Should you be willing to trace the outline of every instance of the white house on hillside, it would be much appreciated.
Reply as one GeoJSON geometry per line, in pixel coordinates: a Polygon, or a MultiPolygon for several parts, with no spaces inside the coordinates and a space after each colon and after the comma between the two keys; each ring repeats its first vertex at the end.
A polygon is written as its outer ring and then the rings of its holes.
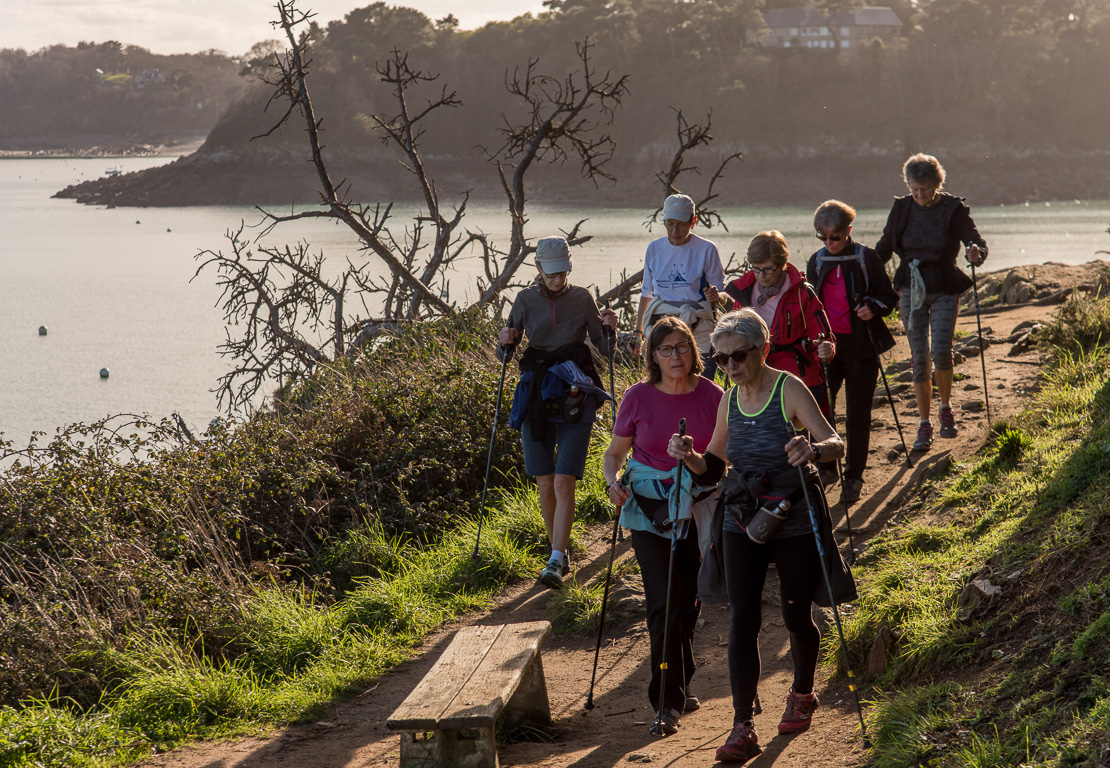
{"type": "Polygon", "coordinates": [[[870,7],[847,9],[838,12],[828,19],[808,3],[805,7],[767,10],[764,14],[762,26],[746,31],[747,44],[752,46],[786,48],[794,47],[831,49],[853,47],[876,38],[886,41],[893,39],[902,27],[902,22],[890,7],[870,7]]]}

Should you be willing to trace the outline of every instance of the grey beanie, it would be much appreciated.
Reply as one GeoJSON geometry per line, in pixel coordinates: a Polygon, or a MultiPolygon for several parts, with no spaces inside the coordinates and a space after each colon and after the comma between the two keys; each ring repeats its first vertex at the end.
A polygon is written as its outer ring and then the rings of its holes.
{"type": "Polygon", "coordinates": [[[565,238],[561,237],[548,237],[540,239],[537,243],[535,260],[537,264],[545,274],[551,274],[571,271],[571,264],[569,246],[565,238]]]}

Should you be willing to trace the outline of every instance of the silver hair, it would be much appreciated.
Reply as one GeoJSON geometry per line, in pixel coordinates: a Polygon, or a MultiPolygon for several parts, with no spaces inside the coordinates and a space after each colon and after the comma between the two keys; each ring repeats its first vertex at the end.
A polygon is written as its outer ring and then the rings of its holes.
{"type": "Polygon", "coordinates": [[[721,317],[711,334],[710,341],[713,349],[718,349],[719,342],[727,337],[739,338],[750,347],[761,348],[770,341],[770,332],[765,322],[753,309],[744,308],[730,312],[721,317]]]}
{"type": "Polygon", "coordinates": [[[816,209],[814,215],[814,227],[817,232],[830,232],[839,233],[846,232],[848,227],[852,224],[856,216],[856,210],[849,205],[839,200],[827,200],[816,209]]]}
{"type": "Polygon", "coordinates": [[[936,157],[922,153],[917,153],[908,158],[903,166],[903,179],[907,186],[914,182],[921,184],[928,184],[935,185],[938,191],[943,188],[946,177],[946,172],[936,157]]]}

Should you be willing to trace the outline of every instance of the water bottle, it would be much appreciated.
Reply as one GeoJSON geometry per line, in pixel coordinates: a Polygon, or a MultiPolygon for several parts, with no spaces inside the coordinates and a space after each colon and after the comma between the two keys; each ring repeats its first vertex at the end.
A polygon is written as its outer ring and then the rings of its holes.
{"type": "Polygon", "coordinates": [[[747,528],[747,534],[754,543],[765,544],[785,519],[791,507],[790,500],[782,499],[776,505],[769,504],[759,509],[747,528]]]}

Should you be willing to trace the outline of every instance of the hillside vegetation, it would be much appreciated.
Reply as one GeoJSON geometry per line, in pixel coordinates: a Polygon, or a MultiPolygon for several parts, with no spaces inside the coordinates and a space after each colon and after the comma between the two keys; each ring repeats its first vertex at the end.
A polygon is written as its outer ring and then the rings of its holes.
{"type": "MultiPolygon", "coordinates": [[[[872,541],[858,565],[862,596],[846,628],[863,669],[876,637],[890,632],[893,643],[876,645],[887,666],[874,682],[878,696],[869,718],[875,748],[871,765],[884,768],[911,766],[991,767],[1074,766],[1102,768],[1110,763],[1110,505],[1110,303],[1076,296],[1038,334],[1052,357],[1041,391],[1017,418],[994,423],[990,441],[972,460],[932,479],[902,511],[902,524],[872,541]]],[[[829,643],[826,657],[834,662],[838,649],[829,643]]]]}
{"type": "MultiPolygon", "coordinates": [[[[500,367],[491,356],[496,323],[472,312],[447,320],[418,325],[339,368],[327,369],[281,405],[244,423],[214,427],[196,443],[180,438],[170,423],[77,425],[4,474],[0,488],[0,766],[117,764],[186,739],[222,734],[310,716],[331,701],[404,659],[423,636],[444,621],[486,603],[496,589],[539,569],[546,539],[533,487],[520,483],[518,435],[503,424],[495,439],[491,503],[478,558],[471,557],[500,367]]],[[[596,519],[604,508],[604,487],[596,468],[580,493],[579,515],[596,519]]]]}
{"type": "MultiPolygon", "coordinates": [[[[457,94],[462,106],[432,121],[421,140],[432,174],[451,195],[470,187],[483,197],[500,196],[499,182],[486,157],[501,146],[504,117],[515,123],[526,106],[505,92],[506,73],[524,71],[532,61],[557,84],[578,66],[574,43],[589,39],[597,71],[630,76],[630,91],[609,130],[618,148],[610,168],[621,182],[601,189],[596,201],[655,202],[654,171],[669,164],[676,147],[674,107],[695,121],[712,112],[714,145],[692,159],[710,169],[716,156],[744,151],[745,166],[727,176],[719,190],[731,204],[811,202],[836,196],[864,205],[883,205],[902,190],[897,168],[909,152],[927,150],[943,158],[963,194],[980,203],[1100,196],[1108,163],[1103,128],[1110,119],[1110,81],[1082,74],[1110,70],[1110,17],[1106,3],[998,0],[934,0],[928,3],[892,2],[904,25],[898,38],[846,49],[758,48],[746,42],[766,7],[802,4],[757,0],[553,0],[548,11],[461,31],[452,17],[435,20],[409,8],[376,1],[314,31],[310,82],[315,111],[323,120],[327,151],[362,200],[415,197],[372,116],[396,112],[378,69],[396,47],[408,54],[411,67],[439,78],[426,84],[414,103],[438,97],[442,87],[457,94]]],[[[98,199],[127,205],[315,201],[316,195],[301,131],[289,131],[251,142],[272,127],[274,116],[263,111],[269,94],[260,86],[226,111],[193,161],[102,185],[126,193],[98,199]]],[[[553,173],[542,199],[585,199],[572,174],[553,173]]],[[[273,59],[258,55],[243,62],[246,71],[264,75],[273,59]]],[[[830,10],[849,4],[825,2],[830,10]]]]}
{"type": "Polygon", "coordinates": [[[158,55],[138,46],[108,41],[103,43],[80,43],[74,47],[55,45],[31,52],[20,49],[0,49],[0,102],[5,105],[0,127],[0,150],[88,150],[95,146],[105,153],[125,154],[137,144],[162,144],[206,134],[249,84],[240,76],[237,62],[219,50],[185,55],[158,55]]]}

